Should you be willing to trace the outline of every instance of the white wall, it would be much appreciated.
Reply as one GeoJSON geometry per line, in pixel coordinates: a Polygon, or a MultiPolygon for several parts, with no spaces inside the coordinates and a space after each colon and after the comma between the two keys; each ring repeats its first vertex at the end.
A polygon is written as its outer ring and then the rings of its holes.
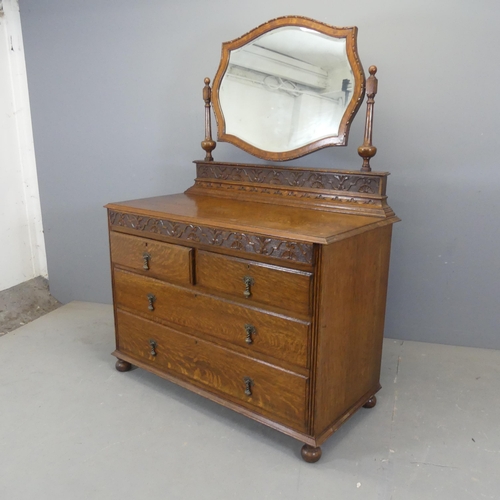
{"type": "Polygon", "coordinates": [[[16,0],[0,0],[0,290],[6,289],[40,275],[47,276],[47,268],[33,142],[24,53],[18,3],[16,0]]]}

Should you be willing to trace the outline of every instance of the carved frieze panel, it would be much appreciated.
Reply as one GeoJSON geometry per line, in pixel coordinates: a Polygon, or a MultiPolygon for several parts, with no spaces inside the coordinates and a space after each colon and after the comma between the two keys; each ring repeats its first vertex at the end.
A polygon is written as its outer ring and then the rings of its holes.
{"type": "Polygon", "coordinates": [[[168,220],[114,211],[110,209],[109,214],[110,225],[132,229],[139,231],[147,232],[199,243],[268,256],[291,261],[311,264],[313,259],[313,245],[304,243],[278,239],[265,236],[206,227],[168,220]]]}
{"type": "Polygon", "coordinates": [[[320,189],[354,193],[381,194],[381,177],[360,174],[332,172],[320,172],[296,168],[290,169],[272,168],[268,166],[263,167],[251,166],[211,165],[197,164],[197,178],[206,180],[238,182],[245,183],[274,185],[283,187],[320,189]]]}

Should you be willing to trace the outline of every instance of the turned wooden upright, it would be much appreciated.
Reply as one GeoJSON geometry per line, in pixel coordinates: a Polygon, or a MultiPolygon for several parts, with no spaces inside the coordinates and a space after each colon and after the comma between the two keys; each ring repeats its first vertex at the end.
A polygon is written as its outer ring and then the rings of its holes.
{"type": "Polygon", "coordinates": [[[377,92],[378,81],[375,75],[377,71],[377,66],[370,66],[369,70],[370,76],[367,80],[366,85],[367,105],[364,140],[363,145],[358,148],[358,153],[363,159],[361,171],[366,172],[371,172],[370,159],[377,153],[377,148],[372,145],[373,115],[373,110],[375,101],[374,99],[377,92]]]}
{"type": "Polygon", "coordinates": [[[211,119],[211,95],[210,80],[207,76],[204,80],[205,85],[203,89],[203,99],[205,103],[205,139],[201,143],[202,148],[206,153],[205,157],[205,161],[213,161],[212,151],[216,148],[216,142],[212,140],[211,119]]]}

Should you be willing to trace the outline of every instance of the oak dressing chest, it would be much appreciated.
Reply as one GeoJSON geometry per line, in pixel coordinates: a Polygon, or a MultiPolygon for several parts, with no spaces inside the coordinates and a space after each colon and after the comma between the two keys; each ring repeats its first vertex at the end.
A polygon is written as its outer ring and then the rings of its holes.
{"type": "Polygon", "coordinates": [[[304,18],[278,18],[223,46],[222,62],[211,89],[207,78],[204,93],[206,116],[205,160],[196,162],[197,177],[186,193],[107,204],[116,333],[116,369],[126,371],[134,364],[302,441],[302,457],[312,463],[321,457],[321,444],[361,406],[374,407],[379,380],[392,224],[398,220],[386,202],[387,173],[372,172],[369,163],[376,151],[370,140],[376,82],[373,66],[367,83],[356,53],[356,28],[335,28],[304,18]],[[363,100],[366,88],[368,95],[365,141],[359,152],[363,159],[362,171],[354,171],[215,162],[211,156],[216,142],[211,140],[210,108],[213,101],[220,140],[227,140],[261,158],[278,161],[302,156],[322,147],[346,144],[350,122],[363,100]],[[284,102],[293,96],[293,129],[285,146],[268,147],[267,138],[250,137],[248,127],[238,131],[237,110],[226,108],[239,90],[238,85],[268,100],[276,94],[284,102]],[[266,42],[265,37],[285,33],[285,41],[303,27],[327,40],[343,41],[348,70],[338,87],[328,89],[329,71],[320,83],[308,81],[314,57],[291,69],[288,50],[278,50],[279,36],[266,42]],[[311,119],[306,112],[297,118],[297,97],[318,111],[325,107],[329,120],[340,106],[334,133],[310,141],[307,130],[295,136],[295,131],[304,122],[308,129],[311,119]],[[262,77],[268,56],[277,53],[275,65],[262,77]],[[274,83],[266,96],[261,81],[274,83]],[[275,89],[277,80],[286,93],[282,96],[275,89]],[[243,61],[232,56],[247,51],[243,61]],[[317,97],[311,90],[322,85],[317,97]],[[229,86],[234,71],[234,88],[229,86]]]}

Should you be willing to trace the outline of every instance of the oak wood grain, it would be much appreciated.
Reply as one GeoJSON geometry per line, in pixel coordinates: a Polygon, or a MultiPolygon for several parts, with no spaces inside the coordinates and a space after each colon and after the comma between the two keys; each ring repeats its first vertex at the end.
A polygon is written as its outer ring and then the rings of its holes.
{"type": "Polygon", "coordinates": [[[333,169],[310,169],[302,167],[291,168],[263,165],[197,161],[197,175],[194,185],[185,192],[191,194],[217,197],[234,198],[236,193],[239,202],[258,202],[292,206],[301,208],[386,218],[393,217],[394,213],[387,203],[386,189],[388,172],[372,172],[364,173],[333,169]]]}
{"type": "Polygon", "coordinates": [[[198,338],[190,336],[118,310],[117,315],[119,350],[130,355],[139,357],[152,366],[198,382],[209,390],[230,396],[244,406],[271,413],[283,423],[291,424],[298,430],[305,430],[305,412],[308,378],[230,351],[198,338]],[[245,380],[246,376],[252,381],[247,394],[245,380]],[[156,344],[152,352],[151,340],[156,344]]]}
{"type": "Polygon", "coordinates": [[[148,217],[169,218],[175,221],[191,224],[198,224],[216,229],[223,229],[244,233],[252,233],[265,236],[282,238],[290,241],[325,244],[349,237],[354,234],[372,229],[377,226],[389,224],[399,220],[395,217],[383,218],[352,214],[348,217],[341,213],[287,206],[253,201],[239,200],[236,192],[234,198],[221,198],[188,194],[169,195],[105,205],[108,209],[148,217]]]}
{"type": "Polygon", "coordinates": [[[239,298],[246,297],[245,293],[246,289],[244,281],[246,276],[254,281],[249,288],[247,300],[249,304],[253,302],[276,306],[303,314],[310,314],[312,273],[263,264],[249,260],[238,259],[215,254],[210,252],[198,251],[196,255],[196,283],[208,289],[233,295],[239,298]]]}
{"type": "MultiPolygon", "coordinates": [[[[229,256],[250,258],[254,261],[294,269],[306,271],[310,272],[313,268],[313,261],[309,263],[282,259],[279,256],[267,255],[259,253],[247,254],[242,254],[241,250],[237,248],[231,248],[231,246],[220,246],[214,245],[209,248],[212,253],[229,256]]],[[[207,249],[207,244],[200,241],[190,240],[184,240],[180,239],[175,236],[170,236],[154,232],[142,231],[144,230],[118,225],[110,225],[110,231],[133,236],[146,237],[149,239],[195,249],[207,249]]]]}
{"type": "MultiPolygon", "coordinates": [[[[379,384],[380,369],[391,235],[392,227],[386,226],[322,248],[320,293],[318,302],[319,314],[317,333],[317,351],[314,398],[314,435],[320,435],[349,408],[353,406],[360,398],[379,384]]],[[[374,394],[368,394],[363,403],[374,394]]]]}
{"type": "Polygon", "coordinates": [[[344,408],[343,412],[324,429],[324,431],[318,434],[314,434],[314,442],[313,444],[317,446],[323,443],[333,434],[350,418],[361,408],[368,399],[370,394],[374,394],[382,388],[378,382],[375,387],[373,387],[362,396],[349,408],[344,408]]]}
{"type": "Polygon", "coordinates": [[[209,390],[194,380],[184,378],[164,370],[160,370],[146,361],[136,356],[127,354],[116,349],[112,355],[150,372],[160,377],[203,397],[254,420],[260,423],[300,441],[315,446],[319,445],[313,437],[304,431],[299,431],[286,424],[281,423],[275,420],[272,413],[268,413],[263,409],[259,414],[252,408],[247,408],[226,395],[220,395],[209,390]]]}
{"type": "Polygon", "coordinates": [[[236,303],[190,289],[181,288],[158,280],[141,276],[116,268],[114,272],[115,292],[115,299],[117,306],[137,311],[151,319],[158,318],[220,338],[246,348],[250,355],[254,352],[262,352],[277,359],[284,359],[289,362],[301,366],[307,366],[307,347],[310,322],[292,317],[272,313],[266,310],[253,307],[246,307],[236,303]],[[246,342],[247,334],[245,327],[248,323],[256,329],[251,345],[246,342]],[[148,297],[152,293],[155,297],[153,304],[154,310],[150,311],[148,297]]]}
{"type": "Polygon", "coordinates": [[[137,237],[115,232],[110,233],[111,258],[113,263],[119,265],[127,267],[135,271],[165,280],[169,282],[181,284],[192,284],[192,259],[193,249],[186,247],[158,242],[150,239],[137,237]]]}

